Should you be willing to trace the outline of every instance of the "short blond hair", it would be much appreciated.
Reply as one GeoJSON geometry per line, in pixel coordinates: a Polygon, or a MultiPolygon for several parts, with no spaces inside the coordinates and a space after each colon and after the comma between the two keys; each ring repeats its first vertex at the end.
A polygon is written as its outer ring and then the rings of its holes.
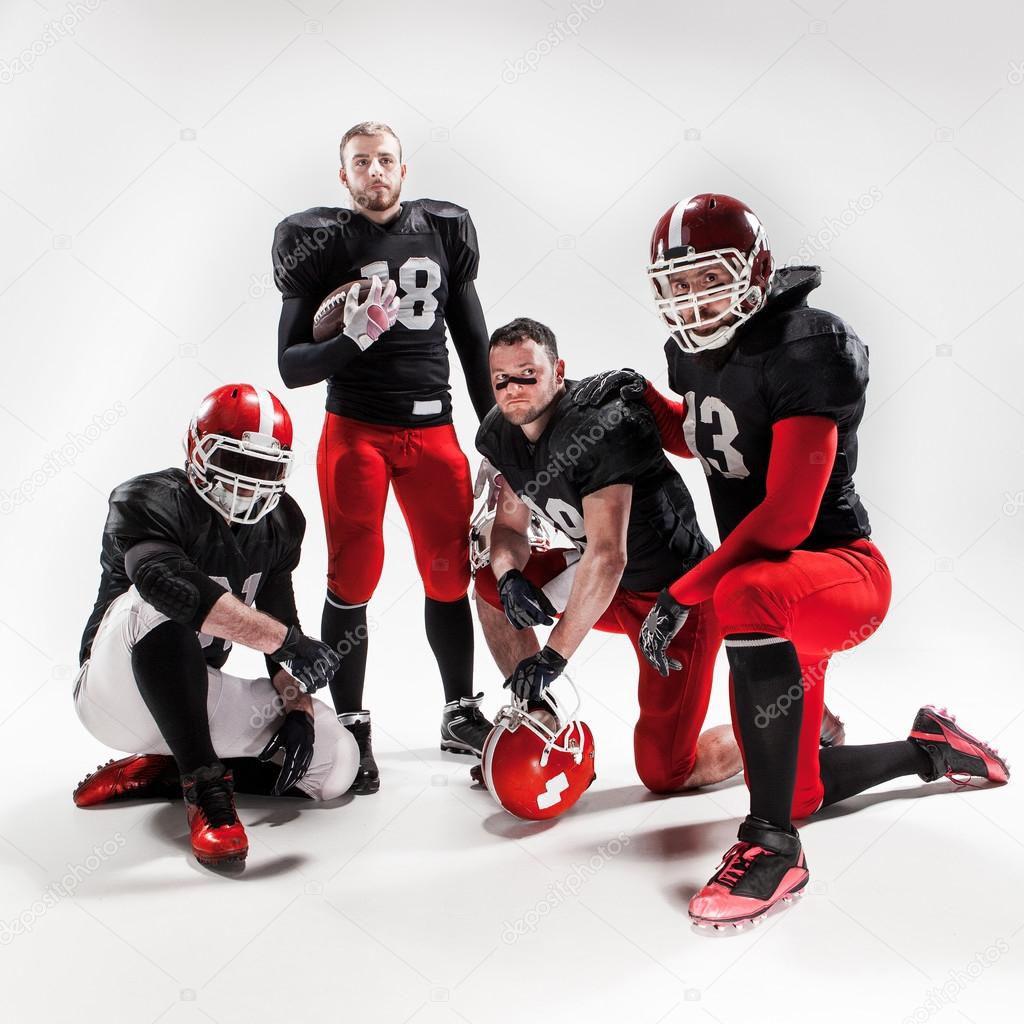
{"type": "Polygon", "coordinates": [[[389,134],[396,139],[399,149],[399,160],[402,160],[402,145],[397,133],[388,125],[382,122],[364,121],[355,125],[345,132],[341,140],[339,148],[339,157],[342,164],[344,163],[344,148],[350,140],[358,136],[378,136],[389,134]]]}

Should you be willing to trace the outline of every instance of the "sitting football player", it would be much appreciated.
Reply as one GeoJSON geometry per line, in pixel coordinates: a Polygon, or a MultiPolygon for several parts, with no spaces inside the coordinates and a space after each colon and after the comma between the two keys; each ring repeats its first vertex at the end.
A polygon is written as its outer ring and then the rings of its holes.
{"type": "Polygon", "coordinates": [[[918,774],[924,781],[972,776],[995,782],[1008,781],[1007,764],[995,751],[960,728],[948,713],[930,706],[918,711],[906,741],[818,749],[826,670],[831,654],[862,642],[880,626],[890,602],[890,571],[870,536],[869,521],[853,485],[868,373],[868,351],[848,324],[829,312],[807,306],[807,295],[821,283],[818,267],[792,267],[776,271],[762,224],[745,204],[721,194],[701,194],[672,206],[655,225],[648,271],[658,309],[672,334],[665,347],[671,388],[684,400],[672,402],[632,371],[617,371],[592,389],[592,400],[643,395],[655,414],[667,449],[700,460],[707,477],[722,546],[664,590],[646,619],[639,642],[652,664],[663,668],[674,637],[694,613],[712,603],[722,628],[731,669],[734,724],[750,794],[750,813],[714,876],[690,901],[690,916],[698,925],[742,925],[805,887],[808,869],[793,821],[890,779],[918,774]]]}
{"type": "MultiPolygon", "coordinates": [[[[636,644],[641,624],[659,590],[705,558],[712,549],[696,524],[690,494],[664,454],[653,417],[642,402],[627,402],[612,394],[600,407],[574,404],[572,394],[578,383],[567,380],[552,331],[542,324],[522,317],[495,331],[490,338],[489,367],[497,405],[485,418],[476,437],[477,448],[501,475],[486,567],[476,572],[476,598],[485,638],[508,687],[523,701],[536,701],[559,675],[591,629],[624,634],[636,644]],[[533,514],[557,528],[570,542],[568,548],[531,549],[530,533],[533,514]],[[541,648],[533,627],[553,625],[546,644],[541,648]]],[[[670,687],[638,652],[640,712],[634,735],[635,764],[643,784],[656,793],[667,793],[720,781],[740,771],[739,753],[727,725],[700,733],[707,710],[719,637],[712,605],[701,605],[674,638],[666,657],[683,675],[670,687]]]]}
{"type": "Polygon", "coordinates": [[[287,411],[271,392],[244,383],[220,387],[204,399],[186,434],[187,466],[135,476],[112,491],[102,540],[100,589],[83,637],[74,700],[79,719],[100,743],[135,755],[108,763],[82,781],[73,794],[81,808],[124,798],[184,796],[193,852],[200,862],[211,866],[244,861],[249,844],[234,805],[233,790],[328,800],[347,792],[358,769],[358,745],[326,704],[308,695],[329,683],[340,662],[336,651],[301,632],[291,584],[306,524],[298,505],[284,490],[292,459],[292,425],[287,411]],[[221,671],[233,641],[266,654],[268,678],[241,679],[221,671]]]}

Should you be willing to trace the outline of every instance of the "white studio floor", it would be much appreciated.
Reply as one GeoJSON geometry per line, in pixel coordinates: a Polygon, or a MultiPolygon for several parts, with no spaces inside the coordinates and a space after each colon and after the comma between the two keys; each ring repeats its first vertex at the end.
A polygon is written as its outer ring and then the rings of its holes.
{"type": "MultiPolygon", "coordinates": [[[[0,818],[5,1017],[16,1021],[213,1022],[296,1021],[325,1017],[388,1022],[466,1021],[479,1024],[566,1013],[573,1019],[650,1022],[771,1020],[1002,1021],[1020,970],[1024,900],[1015,882],[1023,844],[1020,785],[966,792],[906,779],[824,815],[802,830],[813,880],[804,899],[750,931],[718,935],[690,928],[686,900],[712,871],[744,812],[745,788],[736,781],[702,794],[657,799],[644,793],[630,764],[631,653],[621,638],[591,638],[575,670],[597,743],[598,781],[569,815],[546,825],[516,822],[469,782],[469,761],[438,753],[433,678],[396,670],[390,691],[373,672],[382,792],[327,806],[242,796],[239,809],[252,845],[244,874],[224,878],[199,867],[189,855],[182,804],[138,803],[88,811],[74,809],[69,792],[82,773],[106,756],[75,722],[65,680],[53,679],[21,708],[4,739],[37,766],[10,791],[0,818]],[[41,765],[31,754],[38,737],[56,721],[61,743],[41,765]]],[[[867,646],[838,664],[831,702],[846,718],[850,740],[884,740],[903,733],[922,699],[948,699],[969,729],[995,728],[994,703],[1007,708],[1020,696],[943,679],[943,651],[913,653],[924,669],[893,696],[911,655],[884,645],[884,630],[874,651],[867,646]]],[[[370,666],[427,665],[425,645],[412,629],[398,652],[379,640],[370,666]]],[[[1016,719],[996,739],[1004,750],[1020,746],[1023,719],[1016,719]]],[[[723,720],[721,685],[709,721],[723,720]]],[[[481,677],[490,680],[483,650],[477,652],[481,677]]],[[[491,685],[487,710],[499,700],[491,685]]]]}

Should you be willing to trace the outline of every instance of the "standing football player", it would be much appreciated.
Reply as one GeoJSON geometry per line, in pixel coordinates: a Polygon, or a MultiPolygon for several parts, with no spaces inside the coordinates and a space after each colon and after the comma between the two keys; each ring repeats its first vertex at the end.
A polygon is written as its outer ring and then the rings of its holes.
{"type": "Polygon", "coordinates": [[[327,410],[318,456],[319,482],[328,543],[327,589],[321,637],[345,655],[331,688],[337,713],[359,742],[362,760],[353,791],[368,794],[379,790],[379,774],[372,750],[369,712],[362,706],[367,654],[367,605],[380,579],[384,555],[382,524],[389,489],[392,485],[409,530],[425,592],[425,632],[438,664],[444,690],[441,750],[478,756],[490,726],[472,689],[473,625],[467,594],[469,582],[468,530],[473,498],[468,465],[452,425],[446,321],[479,418],[492,406],[487,369],[487,332],[474,281],[479,263],[476,232],[467,210],[449,202],[424,199],[400,201],[406,170],[397,135],[385,124],[366,122],[352,127],[340,141],[340,180],[351,195],[353,209],[316,208],[290,216],[277,227],[273,250],[275,280],[284,297],[279,328],[279,368],[288,388],[328,381],[327,410]],[[350,293],[341,334],[320,344],[313,341],[313,318],[325,297],[340,286],[359,279],[374,279],[362,304],[350,293]]]}
{"type": "MultiPolygon", "coordinates": [[[[636,645],[641,624],[659,590],[701,562],[712,550],[695,521],[691,498],[683,482],[665,456],[654,419],[644,404],[609,395],[595,406],[572,400],[577,389],[586,393],[596,378],[569,382],[550,328],[524,317],[496,330],[490,338],[490,373],[497,404],[485,418],[477,435],[477,449],[502,476],[490,539],[489,566],[476,573],[477,608],[487,642],[508,686],[523,701],[536,701],[560,674],[591,628],[625,635],[636,645]],[[572,549],[531,552],[528,527],[535,513],[572,541],[572,549]],[[533,627],[552,624],[558,619],[541,649],[533,627]]],[[[639,714],[634,734],[635,763],[641,780],[652,792],[667,793],[720,781],[740,771],[740,755],[727,725],[700,734],[708,705],[719,636],[711,603],[698,606],[663,655],[681,674],[668,685],[639,653],[639,714]]]]}
{"type": "Polygon", "coordinates": [[[640,645],[655,664],[695,609],[712,600],[722,629],[730,665],[733,716],[750,794],[750,813],[714,876],[690,901],[690,917],[699,925],[742,925],[803,888],[809,877],[794,820],[893,778],[917,774],[925,781],[964,775],[1005,783],[1008,767],[995,751],[960,728],[948,713],[930,706],[920,709],[906,741],[818,749],[826,667],[832,652],[849,649],[872,634],[886,615],[891,593],[889,569],[871,539],[867,515],[853,486],[868,374],[868,351],[848,324],[826,311],[807,306],[807,297],[820,283],[819,267],[792,267],[776,271],[762,223],[745,204],[722,194],[700,194],[671,206],[654,228],[648,272],[658,309],[672,334],[665,347],[671,388],[684,400],[667,400],[636,374],[631,384],[616,376],[613,388],[643,394],[657,417],[666,448],[699,459],[705,471],[722,543],[714,553],[663,591],[644,623],[640,645]]]}
{"type": "Polygon", "coordinates": [[[249,844],[234,805],[233,790],[327,800],[347,792],[358,769],[358,746],[326,704],[307,695],[329,683],[340,661],[331,647],[300,632],[291,577],[299,559],[306,520],[284,486],[292,460],[292,425],[286,409],[269,391],[242,383],[220,387],[204,399],[186,434],[187,465],[134,477],[113,490],[102,540],[100,590],[84,633],[74,697],[79,719],[98,740],[115,749],[142,753],[108,763],[79,784],[73,798],[83,808],[123,798],[185,796],[193,853],[202,864],[217,866],[244,861],[249,844]],[[268,678],[240,679],[221,671],[233,641],[266,654],[268,678]]]}

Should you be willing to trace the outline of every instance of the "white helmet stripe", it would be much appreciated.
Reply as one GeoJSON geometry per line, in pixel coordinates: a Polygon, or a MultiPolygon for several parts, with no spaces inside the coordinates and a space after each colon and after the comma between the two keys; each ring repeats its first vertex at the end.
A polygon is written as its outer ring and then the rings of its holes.
{"type": "Polygon", "coordinates": [[[259,387],[253,387],[259,401],[260,415],[258,433],[273,436],[274,422],[274,414],[273,397],[267,389],[259,387]]]}
{"type": "Polygon", "coordinates": [[[674,208],[671,216],[668,231],[667,246],[670,250],[682,245],[681,232],[682,219],[686,208],[693,199],[694,195],[685,200],[678,202],[674,208]]]}

